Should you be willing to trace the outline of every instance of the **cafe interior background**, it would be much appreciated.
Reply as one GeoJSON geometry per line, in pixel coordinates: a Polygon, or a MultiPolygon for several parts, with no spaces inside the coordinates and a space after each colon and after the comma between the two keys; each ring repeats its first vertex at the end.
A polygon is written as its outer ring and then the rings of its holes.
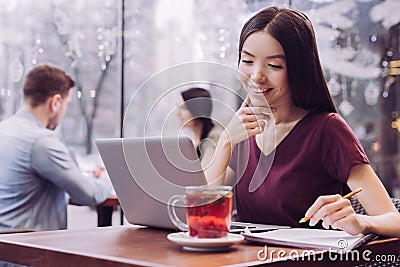
{"type": "MultiPolygon", "coordinates": [[[[0,0],[0,90],[0,120],[8,118],[22,106],[22,82],[28,71],[40,63],[51,62],[65,69],[77,82],[74,96],[66,117],[58,129],[68,147],[81,163],[83,169],[99,158],[94,142],[95,138],[120,137],[142,134],[140,127],[147,116],[139,111],[154,104],[154,95],[163,96],[166,89],[161,83],[141,91],[140,87],[156,74],[178,64],[200,61],[216,62],[236,69],[238,37],[243,23],[260,8],[273,5],[288,6],[304,11],[311,19],[315,28],[324,71],[331,94],[340,113],[354,131],[364,147],[374,168],[392,196],[400,197],[400,78],[400,0],[308,0],[276,1],[254,0],[25,0],[0,0]],[[134,109],[124,118],[127,107],[134,109]],[[131,103],[133,95],[141,100],[131,103]]],[[[157,113],[153,114],[155,120],[149,121],[147,135],[156,131],[165,115],[164,110],[170,109],[173,95],[156,102],[157,113]]],[[[235,107],[239,104],[239,100],[212,84],[207,84],[213,96],[235,107]]],[[[238,81],[232,81],[237,95],[244,94],[238,81]]],[[[222,121],[230,119],[216,109],[212,112],[222,121]]],[[[172,121],[170,127],[177,127],[177,121],[172,121]]]]}

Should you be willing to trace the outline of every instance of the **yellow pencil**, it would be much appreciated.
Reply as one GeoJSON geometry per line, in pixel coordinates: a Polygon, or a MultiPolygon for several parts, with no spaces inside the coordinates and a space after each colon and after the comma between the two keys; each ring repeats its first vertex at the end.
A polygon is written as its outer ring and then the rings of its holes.
{"type": "MultiPolygon", "coordinates": [[[[361,187],[357,189],[356,189],[342,197],[344,199],[348,199],[354,195],[362,191],[362,187],[361,187]]],[[[299,223],[303,223],[306,222],[312,218],[310,217],[306,216],[302,218],[299,222],[299,223]]]]}

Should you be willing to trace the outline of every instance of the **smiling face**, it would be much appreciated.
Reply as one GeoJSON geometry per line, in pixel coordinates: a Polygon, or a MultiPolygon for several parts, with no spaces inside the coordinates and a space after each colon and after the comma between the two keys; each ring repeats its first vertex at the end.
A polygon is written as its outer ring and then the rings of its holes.
{"type": "Polygon", "coordinates": [[[193,116],[187,107],[183,99],[182,100],[180,103],[177,103],[176,114],[178,118],[179,122],[182,127],[189,127],[193,126],[194,121],[194,117],[193,116]]]}
{"type": "Polygon", "coordinates": [[[289,88],[288,81],[287,69],[284,50],[278,41],[269,34],[261,31],[250,34],[244,42],[241,54],[241,59],[239,63],[239,70],[245,75],[241,75],[241,82],[250,96],[251,102],[254,106],[264,106],[279,107],[292,101],[291,93],[289,88]]]}

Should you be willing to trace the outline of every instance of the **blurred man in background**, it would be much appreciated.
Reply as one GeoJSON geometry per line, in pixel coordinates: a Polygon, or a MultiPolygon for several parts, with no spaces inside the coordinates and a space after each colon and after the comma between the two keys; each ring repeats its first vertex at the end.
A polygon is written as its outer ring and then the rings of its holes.
{"type": "Polygon", "coordinates": [[[72,88],[76,85],[74,80],[59,68],[49,65],[42,65],[35,68],[28,73],[23,87],[24,105],[16,114],[0,123],[0,186],[0,230],[26,228],[40,231],[45,230],[67,229],[67,206],[69,199],[79,205],[96,205],[106,200],[112,189],[111,184],[107,176],[96,179],[99,173],[95,174],[91,177],[85,176],[74,162],[65,145],[54,130],[63,118],[71,101],[72,88]]]}

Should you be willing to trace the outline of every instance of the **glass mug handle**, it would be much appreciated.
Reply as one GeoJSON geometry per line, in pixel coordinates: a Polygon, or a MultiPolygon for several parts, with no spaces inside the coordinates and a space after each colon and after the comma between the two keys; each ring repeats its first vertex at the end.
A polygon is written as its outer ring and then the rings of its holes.
{"type": "Polygon", "coordinates": [[[168,214],[173,224],[180,230],[186,232],[188,231],[188,225],[181,221],[177,215],[176,213],[175,206],[178,202],[186,203],[186,196],[184,195],[173,195],[168,201],[168,214]]]}

